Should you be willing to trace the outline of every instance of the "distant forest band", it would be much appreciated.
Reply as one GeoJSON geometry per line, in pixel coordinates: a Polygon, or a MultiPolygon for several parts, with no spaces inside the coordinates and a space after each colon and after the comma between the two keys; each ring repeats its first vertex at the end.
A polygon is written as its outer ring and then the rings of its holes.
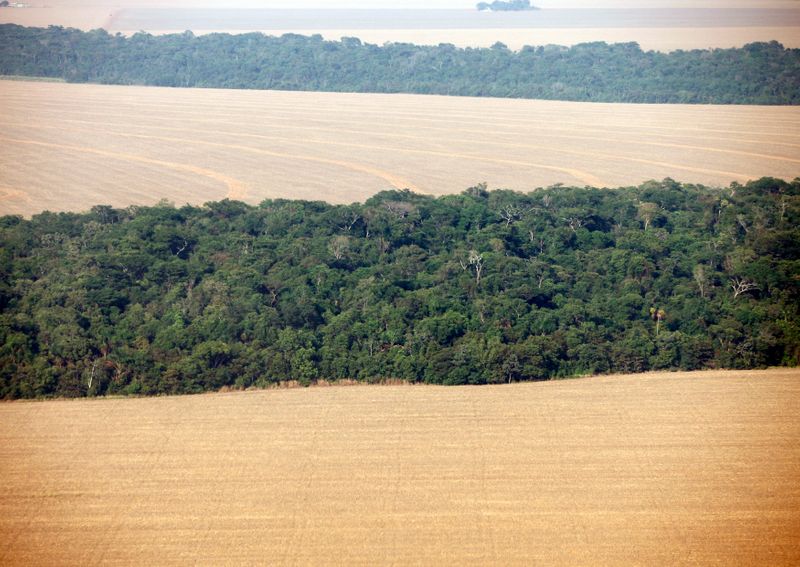
{"type": "Polygon", "coordinates": [[[195,35],[190,32],[160,36],[138,33],[129,38],[99,30],[88,32],[58,27],[26,28],[10,24],[0,26],[0,74],[58,78],[73,82],[166,86],[390,93],[404,93],[525,98],[604,102],[750,104],[800,104],[800,49],[787,49],[777,42],[749,44],[743,48],[665,52],[643,51],[637,43],[609,44],[601,42],[582,44],[570,48],[555,46],[526,47],[516,53],[500,42],[489,48],[458,48],[450,44],[420,46],[404,43],[366,44],[354,37],[330,42],[317,35],[307,37],[290,33],[278,38],[257,33],[195,35]]]}

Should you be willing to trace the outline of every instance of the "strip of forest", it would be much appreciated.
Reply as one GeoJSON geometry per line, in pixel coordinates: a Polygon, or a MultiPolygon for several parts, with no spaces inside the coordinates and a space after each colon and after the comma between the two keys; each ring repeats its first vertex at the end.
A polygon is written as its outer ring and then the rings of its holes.
{"type": "Polygon", "coordinates": [[[72,82],[130,85],[380,93],[406,93],[607,102],[751,104],[787,105],[800,103],[800,49],[788,49],[776,42],[748,44],[742,48],[661,52],[643,51],[637,43],[608,44],[600,42],[582,44],[570,48],[551,45],[524,48],[516,53],[499,42],[490,48],[459,48],[450,44],[423,46],[404,43],[367,44],[354,37],[328,42],[320,36],[245,34],[212,34],[196,36],[190,32],[156,36],[141,32],[129,37],[98,30],[87,32],[63,27],[29,28],[8,24],[0,26],[0,74],[57,78],[72,82]]]}
{"type": "Polygon", "coordinates": [[[0,219],[0,398],[191,393],[224,388],[265,387],[279,382],[353,379],[368,382],[390,380],[450,384],[480,384],[552,379],[599,373],[795,365],[800,361],[800,181],[763,180],[716,189],[667,180],[614,190],[554,186],[525,194],[477,185],[460,194],[435,198],[404,191],[383,192],[362,203],[347,206],[305,201],[267,200],[256,206],[228,200],[197,206],[96,206],[86,213],[41,213],[28,220],[12,215],[0,219]]]}

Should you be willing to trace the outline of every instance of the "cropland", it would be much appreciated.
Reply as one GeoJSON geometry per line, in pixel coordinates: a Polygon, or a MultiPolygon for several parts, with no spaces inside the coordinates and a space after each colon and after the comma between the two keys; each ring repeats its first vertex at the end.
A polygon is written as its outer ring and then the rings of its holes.
{"type": "Polygon", "coordinates": [[[436,96],[151,88],[0,80],[0,147],[0,214],[30,215],[42,211],[85,210],[101,202],[119,207],[168,200],[179,205],[231,198],[255,204],[267,198],[311,199],[339,203],[361,202],[382,189],[405,188],[428,194],[457,193],[484,180],[491,187],[526,191],[558,183],[581,186],[618,187],[671,176],[687,182],[724,186],[765,176],[793,179],[800,173],[800,107],[591,104],[582,103],[436,96]]]}
{"type": "Polygon", "coordinates": [[[184,32],[187,28],[199,34],[223,31],[230,33],[262,32],[273,35],[288,33],[321,34],[327,39],[337,40],[343,37],[358,37],[371,43],[402,42],[433,45],[452,43],[459,46],[487,47],[500,40],[515,50],[527,45],[569,45],[589,41],[625,42],[636,41],[644,48],[657,50],[696,49],[738,47],[750,42],[777,40],[789,47],[800,47],[800,28],[797,4],[789,0],[744,1],[648,2],[619,1],[587,2],[540,1],[543,10],[533,13],[478,13],[467,3],[459,9],[438,9],[435,3],[420,8],[420,2],[404,10],[368,9],[366,5],[355,10],[340,9],[330,10],[292,9],[292,3],[283,3],[283,9],[265,9],[264,1],[246,0],[222,4],[201,0],[133,1],[127,0],[49,0],[48,2],[32,1],[25,7],[0,10],[0,22],[41,27],[59,25],[88,30],[102,27],[114,33],[132,34],[143,30],[154,34],[184,32]]]}
{"type": "Polygon", "coordinates": [[[653,374],[487,387],[363,386],[257,391],[178,397],[4,403],[0,407],[0,471],[4,486],[0,500],[0,565],[288,564],[397,565],[589,565],[797,565],[800,559],[800,371],[785,370],[653,374]]]}

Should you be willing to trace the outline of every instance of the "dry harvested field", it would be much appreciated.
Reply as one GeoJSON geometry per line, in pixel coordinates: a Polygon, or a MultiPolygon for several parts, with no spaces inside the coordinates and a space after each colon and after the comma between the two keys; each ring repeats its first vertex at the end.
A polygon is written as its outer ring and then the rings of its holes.
{"type": "Polygon", "coordinates": [[[151,204],[165,197],[178,205],[230,198],[256,203],[266,198],[320,199],[340,204],[361,201],[381,190],[401,187],[432,194],[456,193],[484,180],[492,187],[526,191],[556,183],[614,187],[667,177],[722,186],[767,175],[791,179],[800,174],[800,107],[710,106],[604,104],[433,96],[146,88],[15,81],[0,81],[0,214],[32,214],[45,210],[85,210],[98,203],[117,205],[151,204]]]}
{"type": "Polygon", "coordinates": [[[195,397],[0,403],[0,565],[336,564],[349,565],[798,565],[800,555],[800,370],[749,372],[670,373],[503,386],[454,388],[418,386],[338,387],[203,395],[195,397]]]}
{"type": "Polygon", "coordinates": [[[394,10],[274,11],[217,9],[213,10],[161,9],[136,8],[117,11],[104,26],[109,30],[130,34],[143,30],[156,34],[177,33],[190,29],[202,34],[217,31],[232,33],[259,31],[269,35],[280,35],[291,32],[307,35],[319,33],[328,39],[337,40],[343,37],[358,37],[369,43],[404,42],[433,45],[448,43],[466,47],[491,46],[499,40],[515,50],[527,45],[572,45],[588,41],[637,42],[644,48],[662,51],[738,47],[751,42],[776,40],[790,47],[800,47],[800,11],[797,3],[765,2],[721,5],[711,2],[700,2],[688,7],[674,2],[645,4],[628,2],[626,7],[619,4],[586,6],[568,10],[556,5],[534,12],[479,13],[474,10],[394,10]]]}
{"type": "Polygon", "coordinates": [[[665,51],[680,49],[737,47],[751,42],[777,40],[790,47],[800,47],[800,31],[796,19],[785,21],[767,14],[782,10],[798,11],[798,3],[788,0],[697,0],[690,2],[679,0],[621,0],[587,1],[539,0],[545,18],[555,12],[576,14],[573,26],[563,22],[551,25],[535,24],[525,27],[516,22],[521,15],[485,14],[479,26],[458,27],[446,21],[421,23],[429,9],[444,8],[463,13],[469,12],[470,3],[442,0],[438,2],[385,2],[379,3],[337,2],[333,7],[354,8],[402,8],[419,13],[419,17],[407,27],[379,21],[364,24],[363,15],[350,17],[351,26],[332,24],[324,14],[313,25],[284,23],[274,16],[249,18],[233,27],[225,27],[231,15],[242,9],[302,8],[312,6],[332,6],[321,2],[299,3],[284,1],[240,0],[222,3],[206,0],[27,0],[28,7],[0,10],[0,24],[9,22],[30,26],[64,25],[88,30],[103,27],[111,31],[130,34],[143,30],[156,34],[181,32],[188,28],[198,33],[221,31],[232,33],[259,31],[274,35],[287,33],[322,34],[325,38],[359,37],[368,42],[380,44],[389,41],[435,45],[444,42],[462,46],[489,46],[500,40],[514,50],[526,45],[560,44],[569,45],[589,41],[625,42],[636,41],[644,48],[665,51]],[[586,15],[598,9],[626,10],[619,26],[611,26],[605,21],[586,21],[586,15]],[[700,8],[695,17],[673,25],[664,23],[660,14],[700,8]],[[631,10],[660,9],[659,16],[637,24],[624,21],[631,10]],[[759,10],[752,17],[735,19],[727,14],[737,10],[759,10]],[[213,9],[216,14],[198,20],[196,13],[213,9]],[[719,17],[709,15],[712,10],[719,10],[719,17]],[[187,24],[186,17],[191,13],[195,14],[187,24]],[[702,18],[705,24],[694,21],[702,18]]]}

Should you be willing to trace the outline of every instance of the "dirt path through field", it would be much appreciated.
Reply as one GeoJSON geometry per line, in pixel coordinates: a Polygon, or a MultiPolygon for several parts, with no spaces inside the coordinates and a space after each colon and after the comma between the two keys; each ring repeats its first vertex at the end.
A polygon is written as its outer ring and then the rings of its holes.
{"type": "Polygon", "coordinates": [[[503,386],[455,388],[412,386],[312,388],[166,398],[0,403],[0,565],[282,564],[347,565],[797,565],[800,553],[800,370],[670,373],[503,386]]]}

